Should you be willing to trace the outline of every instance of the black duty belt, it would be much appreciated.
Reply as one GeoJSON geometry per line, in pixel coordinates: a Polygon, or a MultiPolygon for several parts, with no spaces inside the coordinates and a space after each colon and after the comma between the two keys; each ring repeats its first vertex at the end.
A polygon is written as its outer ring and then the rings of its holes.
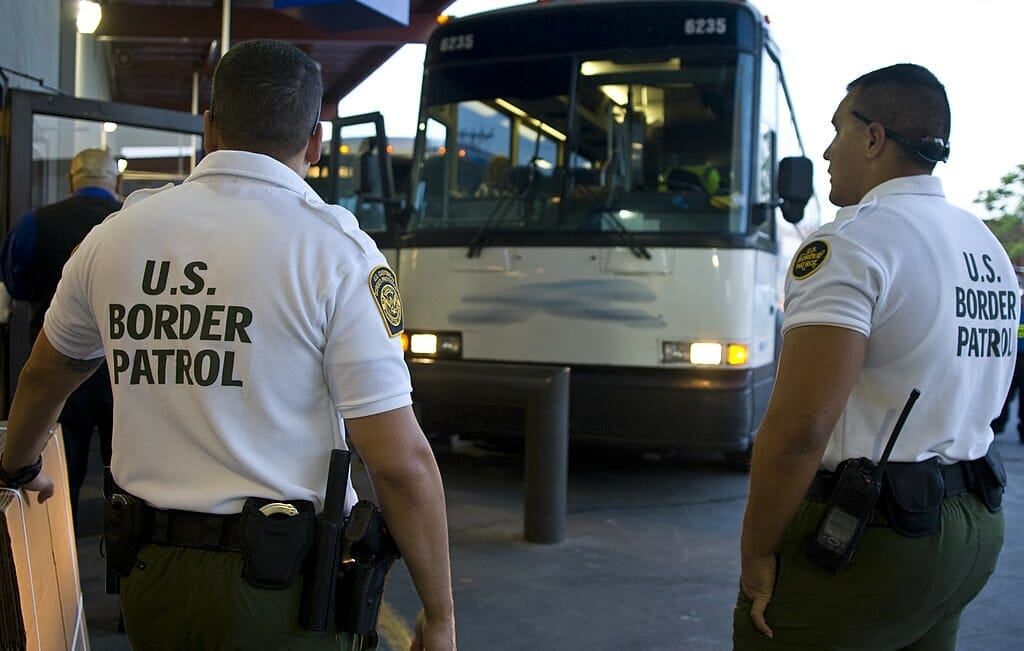
{"type": "Polygon", "coordinates": [[[211,550],[240,552],[242,535],[241,514],[222,515],[176,510],[166,510],[147,508],[149,512],[142,538],[142,544],[148,543],[211,550]]]}
{"type": "MultiPolygon", "coordinates": [[[[939,466],[943,478],[945,498],[960,496],[970,492],[974,483],[972,479],[971,462],[962,461],[955,464],[943,465],[939,466]]],[[[828,502],[834,489],[836,473],[830,471],[820,470],[813,479],[806,498],[811,501],[818,502],[828,502]]]]}

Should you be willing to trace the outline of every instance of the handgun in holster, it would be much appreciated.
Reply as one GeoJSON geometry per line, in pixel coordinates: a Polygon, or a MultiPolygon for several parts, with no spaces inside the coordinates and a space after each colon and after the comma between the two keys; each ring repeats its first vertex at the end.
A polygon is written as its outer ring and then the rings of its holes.
{"type": "Polygon", "coordinates": [[[331,615],[337,630],[361,636],[357,649],[375,649],[375,630],[387,573],[398,555],[397,547],[387,530],[379,508],[370,501],[362,500],[357,503],[346,518],[344,504],[347,488],[350,453],[344,450],[332,450],[323,513],[317,517],[312,559],[304,582],[299,624],[302,628],[315,631],[328,631],[331,615]]]}
{"type": "Polygon", "coordinates": [[[388,572],[399,555],[399,550],[387,529],[379,507],[371,501],[361,500],[353,508],[346,523],[344,535],[347,551],[341,578],[338,585],[336,620],[339,630],[362,636],[373,635],[376,629],[388,572]]]}
{"type": "Polygon", "coordinates": [[[878,464],[864,457],[846,460],[837,467],[834,487],[828,501],[828,506],[816,533],[807,541],[806,552],[809,559],[822,567],[836,573],[840,572],[849,564],[867,524],[873,519],[876,505],[881,494],[883,471],[900,432],[910,411],[920,394],[919,390],[913,389],[888,440],[878,464]]]}
{"type": "Polygon", "coordinates": [[[106,594],[118,594],[120,590],[120,580],[130,574],[135,565],[138,552],[141,547],[147,513],[144,502],[117,486],[108,467],[104,471],[104,521],[103,536],[106,560],[106,594]]]}

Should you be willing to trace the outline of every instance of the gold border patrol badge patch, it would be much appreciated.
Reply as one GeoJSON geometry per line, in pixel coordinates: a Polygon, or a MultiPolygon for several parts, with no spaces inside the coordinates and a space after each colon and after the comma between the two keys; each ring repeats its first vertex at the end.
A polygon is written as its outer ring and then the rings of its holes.
{"type": "Polygon", "coordinates": [[[808,278],[824,265],[827,260],[829,253],[829,246],[824,240],[815,240],[805,245],[795,256],[792,269],[792,277],[796,280],[802,280],[808,278]]]}
{"type": "Polygon", "coordinates": [[[368,280],[371,293],[391,338],[399,335],[404,331],[402,303],[397,284],[396,278],[392,270],[386,266],[382,265],[371,270],[368,280]]]}

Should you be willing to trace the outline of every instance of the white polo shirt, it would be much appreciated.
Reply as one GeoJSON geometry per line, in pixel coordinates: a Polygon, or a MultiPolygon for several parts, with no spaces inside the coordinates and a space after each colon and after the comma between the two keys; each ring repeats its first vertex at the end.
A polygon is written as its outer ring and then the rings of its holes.
{"type": "MultiPolygon", "coordinates": [[[[213,513],[238,513],[247,497],[312,500],[321,510],[330,450],[345,447],[342,417],[362,417],[409,405],[411,386],[400,343],[402,320],[396,281],[382,254],[346,209],[324,203],[296,173],[271,157],[239,151],[219,151],[206,156],[182,185],[132,193],[122,209],[94,228],[68,263],[45,321],[45,333],[58,351],[77,359],[106,356],[114,394],[113,475],[120,486],[155,506],[213,513]]],[[[349,484],[348,507],[357,498],[349,484]]]]}
{"type": "Polygon", "coordinates": [[[943,464],[983,457],[993,438],[989,423],[1000,411],[1014,367],[1019,304],[1015,271],[1001,244],[977,217],[946,202],[939,179],[928,175],[892,179],[871,190],[858,205],[840,209],[834,222],[825,225],[809,238],[794,257],[787,280],[783,332],[805,325],[829,325],[853,329],[869,337],[865,363],[830,439],[821,464],[831,470],[843,459],[865,456],[877,462],[912,388],[922,392],[897,440],[890,461],[918,461],[938,456],[943,464]]]}

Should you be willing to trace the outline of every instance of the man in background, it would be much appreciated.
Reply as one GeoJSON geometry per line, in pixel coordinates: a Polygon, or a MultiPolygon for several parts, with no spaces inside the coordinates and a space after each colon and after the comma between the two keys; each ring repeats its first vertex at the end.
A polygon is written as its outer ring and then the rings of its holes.
{"type": "MultiPolygon", "coordinates": [[[[0,276],[13,300],[31,303],[30,340],[36,339],[68,258],[90,230],[122,206],[118,195],[121,178],[116,159],[108,150],[86,148],[72,158],[68,178],[72,195],[65,199],[26,213],[5,237],[0,254],[0,276]]],[[[87,473],[90,448],[94,431],[98,434],[103,465],[109,466],[111,458],[112,414],[112,396],[105,364],[69,396],[59,417],[67,464],[70,500],[76,532],[78,528],[78,507],[80,490],[87,473]]]]}

